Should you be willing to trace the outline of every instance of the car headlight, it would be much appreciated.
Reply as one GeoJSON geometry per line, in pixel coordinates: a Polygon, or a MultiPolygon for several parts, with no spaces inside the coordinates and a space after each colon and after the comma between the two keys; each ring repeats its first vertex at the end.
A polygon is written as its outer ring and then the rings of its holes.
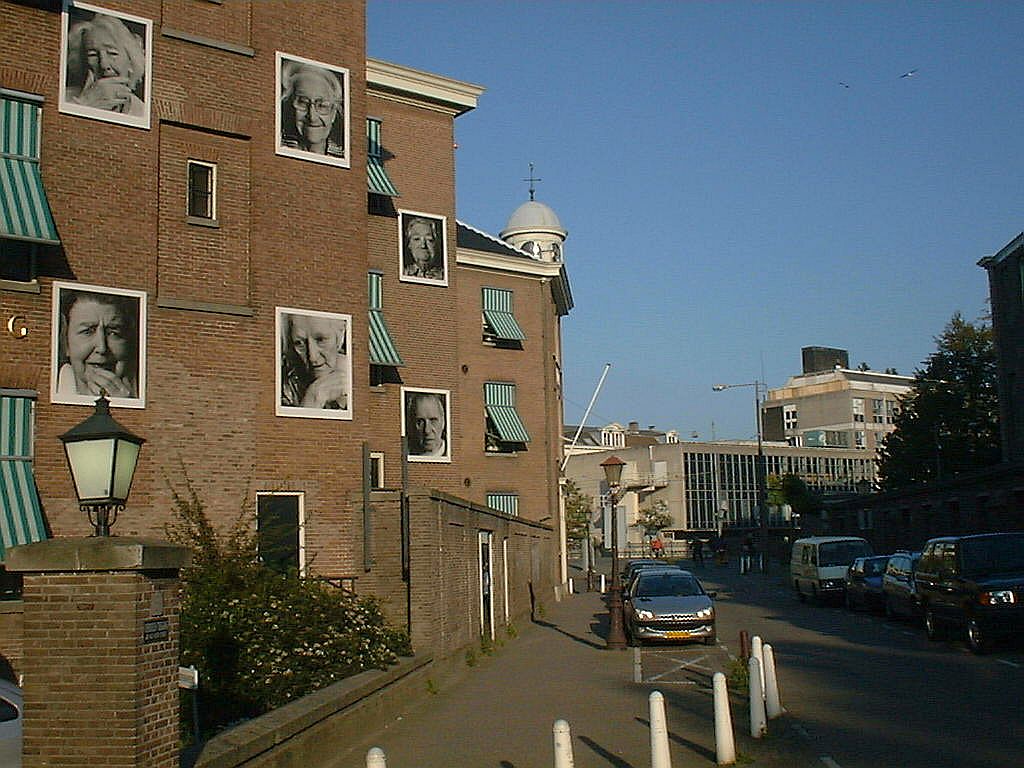
{"type": "Polygon", "coordinates": [[[997,605],[1014,604],[1016,601],[1016,596],[1013,590],[999,590],[990,592],[984,592],[979,595],[980,602],[984,605],[997,605]]]}
{"type": "Polygon", "coordinates": [[[655,614],[651,611],[642,609],[636,611],[637,618],[644,620],[651,620],[655,618],[655,614]]]}
{"type": "Polygon", "coordinates": [[[696,613],[696,617],[700,619],[710,618],[714,616],[714,610],[713,606],[708,606],[708,607],[701,609],[696,613]]]}

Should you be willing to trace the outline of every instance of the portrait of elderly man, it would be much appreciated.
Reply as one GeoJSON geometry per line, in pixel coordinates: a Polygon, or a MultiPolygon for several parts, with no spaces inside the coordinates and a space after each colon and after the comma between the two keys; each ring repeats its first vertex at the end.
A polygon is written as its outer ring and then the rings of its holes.
{"type": "Polygon", "coordinates": [[[281,352],[279,414],[284,415],[299,415],[326,418],[351,418],[351,360],[348,347],[348,332],[351,320],[350,316],[279,309],[279,335],[281,352]],[[311,413],[299,413],[286,409],[306,409],[311,413]]]}
{"type": "Polygon", "coordinates": [[[413,461],[450,461],[448,437],[448,392],[428,390],[403,390],[405,401],[404,420],[405,434],[407,438],[409,459],[413,461]]]}
{"type": "Polygon", "coordinates": [[[408,212],[400,212],[400,225],[402,229],[402,270],[401,279],[416,282],[437,283],[446,284],[445,256],[444,217],[439,218],[408,212]]]}
{"type": "MultiPolygon", "coordinates": [[[[54,401],[92,404],[102,393],[114,402],[140,399],[141,346],[139,329],[141,300],[139,296],[66,287],[57,284],[55,288],[56,320],[54,401]]],[[[140,407],[140,402],[119,404],[140,407]]]]}
{"type": "Polygon", "coordinates": [[[280,96],[278,108],[279,136],[279,153],[302,158],[348,165],[347,100],[347,71],[319,63],[278,54],[280,96]]]}
{"type": "Polygon", "coordinates": [[[149,114],[147,84],[148,64],[147,53],[151,36],[151,22],[145,19],[109,13],[76,4],[64,14],[66,35],[62,97],[62,110],[101,119],[148,127],[149,114]]]}

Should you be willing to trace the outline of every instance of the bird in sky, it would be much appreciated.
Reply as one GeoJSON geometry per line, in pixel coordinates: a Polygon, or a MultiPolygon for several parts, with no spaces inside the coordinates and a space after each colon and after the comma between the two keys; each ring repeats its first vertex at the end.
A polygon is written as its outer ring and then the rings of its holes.
{"type": "Polygon", "coordinates": [[[839,80],[838,84],[843,87],[848,89],[849,87],[850,89],[850,85],[844,82],[840,81],[839,80]]]}
{"type": "Polygon", "coordinates": [[[906,72],[899,77],[902,78],[909,78],[914,76],[918,71],[917,67],[906,72]]]}

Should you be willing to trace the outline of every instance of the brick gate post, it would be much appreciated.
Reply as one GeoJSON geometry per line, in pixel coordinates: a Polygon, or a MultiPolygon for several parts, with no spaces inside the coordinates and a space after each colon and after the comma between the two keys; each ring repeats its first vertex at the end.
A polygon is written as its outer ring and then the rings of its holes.
{"type": "Polygon", "coordinates": [[[56,538],[8,550],[7,570],[24,573],[24,694],[23,767],[30,768],[93,765],[108,768],[179,768],[179,697],[177,685],[179,614],[179,570],[190,563],[190,550],[166,542],[125,537],[56,538]]]}

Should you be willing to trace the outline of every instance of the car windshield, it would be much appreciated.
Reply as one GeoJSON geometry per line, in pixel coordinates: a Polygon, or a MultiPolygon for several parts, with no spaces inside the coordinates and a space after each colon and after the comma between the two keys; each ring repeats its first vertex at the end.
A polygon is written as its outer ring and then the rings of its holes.
{"type": "Polygon", "coordinates": [[[884,572],[888,561],[888,557],[876,557],[874,558],[869,558],[864,561],[864,572],[866,576],[881,576],[884,572]]]}
{"type": "Polygon", "coordinates": [[[962,540],[961,546],[964,575],[1005,573],[1024,570],[1024,534],[1013,534],[962,540]]]}
{"type": "Polygon", "coordinates": [[[694,596],[704,593],[696,579],[688,576],[672,574],[651,574],[641,576],[636,589],[636,597],[688,596],[694,596]]]}
{"type": "Polygon", "coordinates": [[[849,565],[855,558],[868,556],[872,554],[870,546],[864,541],[823,542],[819,547],[819,559],[818,566],[823,567],[849,565]]]}

